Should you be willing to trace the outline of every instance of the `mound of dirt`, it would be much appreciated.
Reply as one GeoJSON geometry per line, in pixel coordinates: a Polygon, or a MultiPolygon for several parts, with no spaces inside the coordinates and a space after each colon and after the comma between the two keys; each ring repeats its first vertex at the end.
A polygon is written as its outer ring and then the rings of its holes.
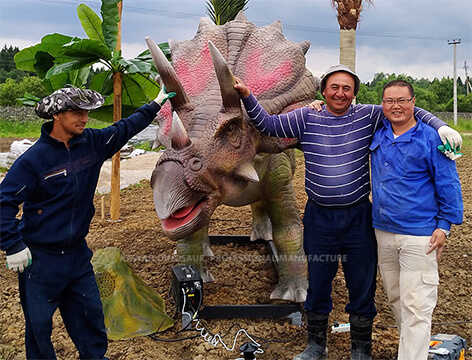
{"type": "MultiPolygon", "coordinates": [[[[174,255],[175,243],[164,236],[154,210],[151,191],[148,180],[144,180],[121,191],[121,222],[101,221],[100,212],[101,195],[96,196],[95,203],[97,210],[87,239],[92,250],[112,246],[119,247],[130,265],[142,279],[164,297],[169,315],[173,315],[174,307],[172,298],[169,294],[171,274],[171,267],[177,262],[174,255]]],[[[465,338],[470,346],[472,338],[472,324],[462,322],[471,319],[472,309],[471,297],[472,281],[472,181],[469,175],[472,171],[471,151],[467,151],[466,155],[457,162],[461,177],[464,195],[465,215],[463,225],[454,227],[440,264],[441,284],[439,288],[439,302],[434,313],[432,333],[446,333],[457,334],[465,338]]],[[[267,252],[263,245],[241,245],[212,246],[216,258],[210,262],[210,270],[217,280],[205,286],[204,303],[208,305],[225,304],[253,304],[268,303],[271,290],[276,281],[276,274],[271,264],[266,261],[245,259],[263,259],[267,252]]],[[[306,329],[292,324],[287,320],[250,320],[235,319],[204,321],[203,326],[213,334],[220,334],[227,345],[232,347],[234,335],[241,327],[262,344],[264,354],[258,355],[256,359],[292,359],[294,355],[302,351],[305,345],[306,329]]],[[[131,340],[110,342],[107,355],[112,359],[129,360],[153,359],[160,360],[208,360],[235,359],[240,357],[238,351],[229,352],[220,345],[215,347],[201,338],[172,342],[155,341],[149,337],[142,337],[131,340]]],[[[24,359],[24,323],[18,297],[17,275],[9,271],[1,271],[0,276],[0,359],[24,359]]],[[[378,312],[374,325],[374,359],[383,360],[394,359],[398,342],[398,337],[393,317],[378,277],[376,300],[378,312]]],[[[234,208],[222,206],[215,212],[210,225],[210,234],[249,234],[251,223],[250,207],[234,208]]],[[[53,341],[59,359],[76,359],[78,355],[64,328],[60,316],[56,313],[54,317],[53,341]]],[[[348,322],[348,316],[344,311],[347,295],[341,268],[333,283],[334,308],[329,322],[348,322]]],[[[328,336],[329,359],[349,359],[349,333],[336,333],[328,336]]],[[[303,212],[306,196],[304,192],[303,159],[298,157],[298,165],[295,177],[295,184],[299,209],[303,212]]],[[[191,332],[178,333],[176,328],[160,336],[167,338],[180,338],[195,335],[191,332]]],[[[249,339],[242,335],[236,341],[236,349],[249,339]]],[[[109,195],[104,195],[105,203],[109,205],[109,195]]],[[[0,262],[0,268],[5,269],[4,258],[0,262]]]]}

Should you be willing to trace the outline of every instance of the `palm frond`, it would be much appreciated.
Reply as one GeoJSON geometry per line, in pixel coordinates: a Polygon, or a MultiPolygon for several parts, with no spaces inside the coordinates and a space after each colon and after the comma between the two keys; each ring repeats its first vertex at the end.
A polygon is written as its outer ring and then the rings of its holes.
{"type": "Polygon", "coordinates": [[[207,13],[212,21],[217,25],[222,25],[229,21],[233,20],[240,11],[246,9],[246,6],[249,0],[208,0],[206,3],[207,13]]]}
{"type": "Polygon", "coordinates": [[[330,0],[332,5],[337,11],[337,16],[339,25],[341,29],[356,29],[359,21],[363,6],[366,3],[373,6],[373,0],[330,0]]]}

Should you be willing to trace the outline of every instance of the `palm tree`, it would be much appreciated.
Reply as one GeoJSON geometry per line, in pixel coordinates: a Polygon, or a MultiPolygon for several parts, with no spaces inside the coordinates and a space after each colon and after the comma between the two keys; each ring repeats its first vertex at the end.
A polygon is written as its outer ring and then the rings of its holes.
{"type": "Polygon", "coordinates": [[[207,8],[207,12],[212,21],[217,25],[222,25],[229,21],[234,20],[239,11],[244,10],[249,0],[208,0],[206,3],[207,8]]]}
{"type": "Polygon", "coordinates": [[[356,61],[356,29],[360,18],[360,14],[363,8],[362,4],[366,2],[372,4],[374,0],[331,0],[332,6],[337,9],[338,16],[337,16],[340,29],[340,63],[348,66],[351,70],[355,71],[356,61]]]}

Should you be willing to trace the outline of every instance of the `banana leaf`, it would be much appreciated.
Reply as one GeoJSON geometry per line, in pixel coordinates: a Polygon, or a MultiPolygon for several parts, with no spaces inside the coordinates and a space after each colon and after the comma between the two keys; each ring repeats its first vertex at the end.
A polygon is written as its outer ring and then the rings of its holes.
{"type": "Polygon", "coordinates": [[[102,0],[101,11],[103,21],[101,25],[105,43],[112,52],[116,47],[117,40],[118,34],[118,24],[120,20],[119,16],[118,7],[118,3],[122,0],[102,0]]]}
{"type": "Polygon", "coordinates": [[[21,70],[33,72],[37,72],[39,67],[44,74],[48,71],[43,71],[51,57],[54,58],[62,54],[62,46],[73,41],[73,37],[63,35],[55,33],[54,34],[50,34],[43,37],[40,43],[22,50],[15,55],[14,60],[17,68],[21,70]],[[49,54],[49,58],[41,54],[37,57],[38,52],[49,54]]]}
{"type": "Polygon", "coordinates": [[[105,45],[105,40],[102,29],[102,21],[98,15],[90,8],[84,4],[80,4],[77,9],[77,13],[80,21],[85,32],[90,39],[99,41],[105,45]]]}
{"type": "Polygon", "coordinates": [[[110,60],[112,57],[112,52],[108,49],[106,45],[97,40],[83,39],[78,39],[62,46],[62,54],[71,59],[65,59],[70,60],[85,58],[98,57],[105,60],[110,60]]]}
{"type": "MultiPolygon", "coordinates": [[[[133,74],[123,74],[122,81],[122,117],[124,118],[129,116],[139,107],[155,99],[160,89],[158,85],[147,76],[139,73],[133,74]]],[[[113,94],[106,96],[104,105],[98,109],[90,112],[90,117],[103,121],[113,122],[113,94]]]]}

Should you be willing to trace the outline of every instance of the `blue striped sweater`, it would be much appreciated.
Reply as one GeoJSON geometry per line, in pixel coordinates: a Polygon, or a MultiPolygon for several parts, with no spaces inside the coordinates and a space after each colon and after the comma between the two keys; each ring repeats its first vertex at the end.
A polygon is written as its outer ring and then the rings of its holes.
{"type": "MultiPolygon", "coordinates": [[[[252,94],[242,100],[250,119],[257,129],[266,135],[284,138],[298,138],[305,158],[305,188],[309,199],[323,206],[348,206],[367,198],[370,192],[369,165],[369,148],[374,132],[383,125],[384,116],[380,105],[351,105],[347,113],[341,116],[335,116],[324,108],[321,112],[305,107],[280,115],[269,115],[258,102],[252,94]]],[[[415,117],[436,129],[446,124],[430,113],[420,108],[415,108],[415,117]]]]}

